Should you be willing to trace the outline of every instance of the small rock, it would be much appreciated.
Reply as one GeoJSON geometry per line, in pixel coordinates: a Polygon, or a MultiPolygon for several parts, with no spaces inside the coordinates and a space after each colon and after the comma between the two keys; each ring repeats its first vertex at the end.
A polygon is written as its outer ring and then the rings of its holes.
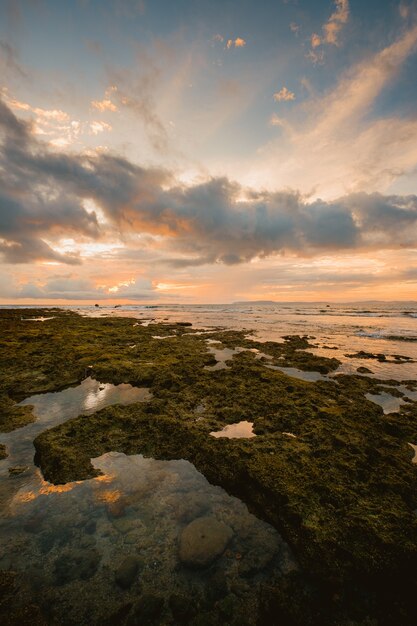
{"type": "Polygon", "coordinates": [[[14,476],[19,475],[28,470],[28,466],[17,466],[13,467],[9,467],[9,474],[10,476],[14,476]]]}
{"type": "Polygon", "coordinates": [[[204,567],[208,565],[223,553],[233,534],[231,528],[212,517],[201,517],[188,524],[182,532],[179,545],[179,557],[181,562],[187,565],[197,567],[204,567]]]}
{"type": "Polygon", "coordinates": [[[127,556],[123,561],[115,572],[115,580],[118,585],[123,589],[128,589],[132,584],[138,572],[139,562],[136,558],[132,556],[127,556]]]}
{"type": "Polygon", "coordinates": [[[94,534],[96,531],[96,527],[97,525],[95,520],[88,520],[84,527],[84,531],[88,534],[94,534]]]}
{"type": "Polygon", "coordinates": [[[357,368],[357,372],[359,373],[366,374],[370,373],[369,374],[373,373],[369,368],[362,366],[361,366],[357,368]]]}
{"type": "Polygon", "coordinates": [[[111,521],[113,525],[119,532],[123,534],[128,533],[131,531],[136,530],[138,524],[137,520],[125,517],[126,518],[116,518],[111,521]]]}
{"type": "Polygon", "coordinates": [[[66,552],[56,559],[54,566],[55,574],[55,585],[63,585],[76,579],[87,580],[95,574],[98,568],[100,560],[100,556],[96,550],[76,550],[66,552]]]}
{"type": "Polygon", "coordinates": [[[126,502],[121,498],[113,502],[107,503],[106,508],[108,517],[113,518],[119,518],[125,516],[126,502]]]}
{"type": "Polygon", "coordinates": [[[132,616],[128,618],[127,624],[130,626],[132,624],[140,624],[140,626],[147,626],[156,625],[161,623],[160,618],[164,609],[164,599],[160,596],[148,593],[141,596],[133,610],[132,616]]]}

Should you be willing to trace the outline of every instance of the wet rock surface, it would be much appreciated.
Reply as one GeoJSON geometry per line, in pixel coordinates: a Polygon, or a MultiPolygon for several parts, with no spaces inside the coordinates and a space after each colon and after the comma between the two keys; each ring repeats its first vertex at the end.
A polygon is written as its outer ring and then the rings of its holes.
{"type": "Polygon", "coordinates": [[[127,589],[131,586],[135,579],[137,575],[139,568],[139,560],[133,556],[129,556],[124,559],[115,572],[115,580],[118,585],[123,589],[127,589]]]}
{"type": "Polygon", "coordinates": [[[181,534],[179,545],[179,555],[180,561],[186,565],[193,567],[205,567],[210,564],[223,553],[233,534],[232,529],[221,522],[212,517],[202,517],[195,520],[185,527],[181,534]]]}

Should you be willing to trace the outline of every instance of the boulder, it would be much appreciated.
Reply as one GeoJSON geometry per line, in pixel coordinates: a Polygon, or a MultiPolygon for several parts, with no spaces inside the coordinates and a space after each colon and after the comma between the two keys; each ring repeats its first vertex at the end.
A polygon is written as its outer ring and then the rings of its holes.
{"type": "Polygon", "coordinates": [[[233,534],[231,528],[222,522],[217,521],[214,517],[199,517],[185,527],[180,536],[179,549],[179,555],[180,561],[186,565],[194,567],[204,567],[209,565],[218,557],[223,553],[233,534]]]}

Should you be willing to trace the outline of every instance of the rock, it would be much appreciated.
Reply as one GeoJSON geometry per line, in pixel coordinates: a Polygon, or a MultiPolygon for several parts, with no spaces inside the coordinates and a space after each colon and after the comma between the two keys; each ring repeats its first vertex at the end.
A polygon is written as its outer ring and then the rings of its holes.
{"type": "Polygon", "coordinates": [[[116,518],[111,521],[113,525],[120,533],[124,534],[128,533],[137,529],[138,525],[137,520],[130,518],[124,517],[126,518],[116,518]]]}
{"type": "Polygon", "coordinates": [[[192,599],[188,596],[181,594],[174,593],[170,596],[169,601],[169,605],[176,624],[188,624],[197,611],[194,605],[195,599],[192,599]]]}
{"type": "Polygon", "coordinates": [[[139,566],[139,562],[138,559],[132,556],[127,556],[122,562],[118,568],[115,572],[115,582],[123,589],[128,589],[132,584],[137,574],[139,566]]]}
{"type": "Polygon", "coordinates": [[[63,585],[75,579],[87,580],[93,576],[97,570],[100,560],[100,554],[94,549],[86,551],[82,550],[76,550],[65,553],[56,559],[54,568],[55,572],[55,581],[56,585],[63,585]]]}
{"type": "Polygon", "coordinates": [[[96,527],[97,525],[95,520],[88,520],[84,527],[84,531],[88,534],[94,534],[96,531],[96,527]]]}
{"type": "Polygon", "coordinates": [[[363,366],[359,366],[356,371],[363,374],[374,373],[368,368],[363,366]]]}
{"type": "Polygon", "coordinates": [[[0,444],[0,460],[2,460],[8,457],[6,446],[4,444],[0,444]]]}
{"type": "Polygon", "coordinates": [[[27,471],[28,467],[29,466],[16,466],[14,467],[9,467],[9,474],[10,476],[14,476],[19,475],[27,471]]]}
{"type": "Polygon", "coordinates": [[[133,625],[148,626],[160,624],[161,622],[160,618],[164,609],[164,599],[160,596],[148,593],[141,596],[133,610],[132,616],[128,618],[127,625],[133,625]]]}
{"type": "Polygon", "coordinates": [[[181,562],[187,565],[195,567],[204,567],[208,565],[223,553],[233,534],[231,528],[212,517],[201,517],[188,524],[182,532],[179,545],[179,557],[181,562]]]}
{"type": "Polygon", "coordinates": [[[26,532],[33,533],[39,533],[42,529],[43,524],[45,519],[45,513],[36,513],[31,516],[24,521],[23,527],[26,532]]]}
{"type": "Polygon", "coordinates": [[[121,498],[113,502],[106,503],[106,508],[107,514],[109,518],[119,518],[125,516],[126,502],[123,498],[121,498]]]}

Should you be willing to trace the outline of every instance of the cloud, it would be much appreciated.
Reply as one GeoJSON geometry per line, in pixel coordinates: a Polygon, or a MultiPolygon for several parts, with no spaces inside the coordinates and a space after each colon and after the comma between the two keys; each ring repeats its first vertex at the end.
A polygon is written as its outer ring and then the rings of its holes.
{"type": "Polygon", "coordinates": [[[91,102],[91,106],[98,111],[102,113],[110,111],[111,112],[116,112],[118,109],[116,105],[109,99],[104,98],[103,100],[99,101],[95,100],[91,102]]]}
{"type": "Polygon", "coordinates": [[[55,109],[49,110],[37,107],[33,107],[27,103],[19,101],[16,99],[6,96],[5,100],[7,102],[11,109],[33,113],[39,120],[52,121],[61,123],[65,123],[71,120],[69,114],[61,110],[55,109]]]}
{"type": "Polygon", "coordinates": [[[234,40],[232,39],[228,39],[226,44],[226,48],[228,49],[235,48],[242,48],[246,45],[246,41],[242,38],[238,37],[234,40]]]}
{"type": "Polygon", "coordinates": [[[5,104],[0,102],[0,129],[4,137],[0,153],[1,188],[0,207],[0,250],[6,263],[26,263],[36,260],[73,264],[82,260],[75,254],[64,253],[59,242],[71,233],[82,240],[100,239],[116,232],[131,241],[145,234],[157,235],[166,255],[181,255],[176,264],[193,265],[212,263],[231,265],[286,252],[307,256],[344,250],[396,249],[417,246],[417,197],[374,194],[350,194],[333,201],[318,200],[308,203],[300,193],[292,191],[273,192],[250,190],[223,177],[215,178],[191,186],[179,185],[171,173],[161,169],[143,168],[119,156],[108,154],[82,155],[51,152],[46,145],[35,138],[29,123],[19,120],[5,104]],[[99,222],[95,211],[84,209],[87,200],[97,206],[105,219],[99,222]]]}
{"type": "MultiPolygon", "coordinates": [[[[152,285],[151,281],[138,277],[122,283],[116,288],[98,284],[90,278],[76,278],[63,276],[61,277],[52,277],[44,281],[26,282],[18,286],[7,283],[7,296],[16,299],[34,299],[46,301],[51,300],[83,301],[96,300],[102,301],[127,300],[159,300],[158,290],[152,285]]],[[[169,298],[169,293],[163,296],[169,298]]]]}
{"type": "Polygon", "coordinates": [[[289,185],[307,192],[333,197],[354,191],[366,189],[370,191],[386,189],[394,180],[414,169],[417,162],[417,117],[413,114],[408,116],[378,115],[373,112],[374,103],[398,76],[405,62],[417,49],[417,25],[402,32],[396,41],[352,67],[340,75],[335,86],[320,96],[312,93],[310,98],[299,107],[292,107],[292,119],[275,121],[285,130],[280,137],[264,147],[256,164],[258,180],[264,184],[273,179],[276,185],[289,185]]]}
{"type": "Polygon", "coordinates": [[[42,172],[42,159],[52,162],[55,156],[45,153],[34,155],[31,150],[38,146],[33,134],[31,123],[17,119],[11,110],[0,100],[0,132],[4,137],[1,147],[0,160],[0,250],[5,261],[13,263],[25,263],[35,260],[43,260],[73,264],[79,263],[80,259],[75,255],[62,255],[45,241],[50,234],[73,232],[90,237],[98,235],[96,216],[85,211],[76,195],[68,193],[53,184],[53,172],[42,172]]]}
{"type": "Polygon", "coordinates": [[[287,101],[291,101],[295,100],[295,94],[289,90],[285,87],[286,86],[282,87],[280,91],[276,93],[274,93],[273,97],[276,102],[287,101]]]}
{"type": "Polygon", "coordinates": [[[108,132],[112,130],[112,126],[109,124],[104,122],[94,121],[89,124],[90,131],[93,135],[97,135],[102,132],[106,131],[108,132]]]}
{"type": "Polygon", "coordinates": [[[161,66],[166,65],[171,61],[172,51],[160,44],[156,54],[158,62],[154,60],[155,52],[141,47],[137,48],[135,69],[107,68],[111,86],[106,90],[105,99],[110,101],[122,112],[131,112],[142,123],[152,147],[158,152],[166,153],[169,146],[169,133],[166,125],[159,114],[156,98],[163,74],[161,66]]]}
{"type": "Polygon", "coordinates": [[[311,44],[312,50],[307,54],[307,58],[309,58],[316,63],[323,60],[323,55],[313,51],[320,46],[329,45],[339,46],[339,35],[344,26],[348,22],[350,13],[349,0],[335,0],[335,10],[331,15],[326,23],[322,27],[322,34],[313,33],[311,37],[311,44]]]}
{"type": "Polygon", "coordinates": [[[0,71],[3,82],[6,77],[15,76],[21,79],[28,77],[26,72],[20,62],[18,56],[16,49],[8,42],[0,40],[0,71]]]}

